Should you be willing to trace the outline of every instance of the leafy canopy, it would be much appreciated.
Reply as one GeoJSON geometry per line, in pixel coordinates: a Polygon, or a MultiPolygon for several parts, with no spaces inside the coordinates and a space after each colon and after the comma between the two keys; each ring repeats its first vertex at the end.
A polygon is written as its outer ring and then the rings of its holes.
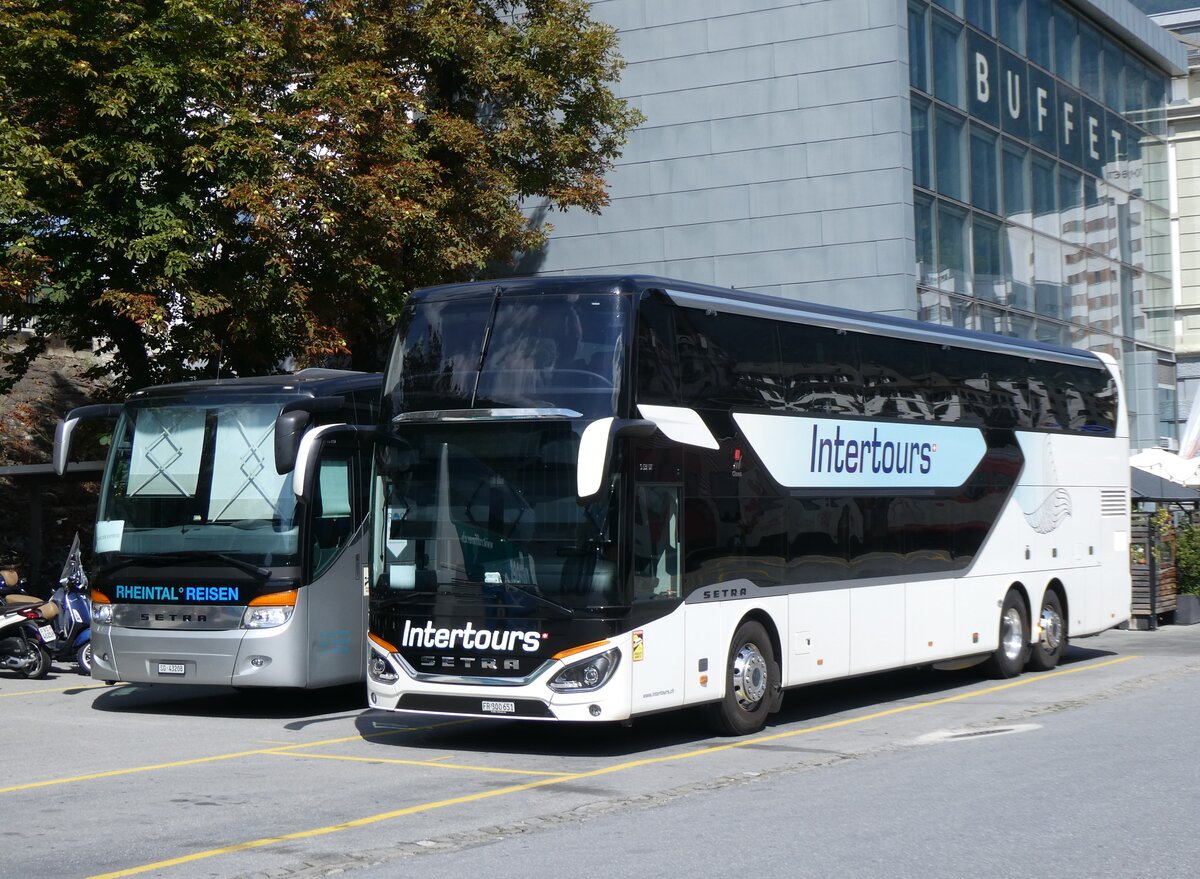
{"type": "Polygon", "coordinates": [[[473,277],[545,243],[520,210],[522,199],[545,198],[553,207],[597,210],[607,202],[603,176],[641,116],[611,91],[622,67],[613,30],[590,20],[584,0],[0,0],[0,314],[28,324],[34,333],[24,346],[8,351],[0,391],[12,385],[54,335],[79,350],[99,344],[96,372],[110,370],[123,388],[198,375],[266,373],[290,356],[301,365],[340,357],[362,368],[374,368],[405,293],[416,286],[473,277]]]}

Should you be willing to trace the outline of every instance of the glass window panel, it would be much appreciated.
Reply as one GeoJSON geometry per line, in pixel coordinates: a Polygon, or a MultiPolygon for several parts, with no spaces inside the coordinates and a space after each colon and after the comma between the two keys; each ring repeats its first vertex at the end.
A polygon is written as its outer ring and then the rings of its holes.
{"type": "Polygon", "coordinates": [[[1003,263],[1001,252],[1001,232],[999,223],[976,215],[972,221],[972,246],[974,281],[974,291],[977,298],[988,301],[997,302],[1003,301],[1005,293],[1003,263]]]}
{"type": "Polygon", "coordinates": [[[1145,106],[1146,112],[1146,126],[1150,132],[1160,137],[1165,137],[1167,133],[1166,118],[1166,105],[1169,99],[1167,92],[1166,80],[1153,70],[1148,70],[1146,78],[1145,106]]]}
{"type": "Polygon", "coordinates": [[[1004,298],[1009,306],[1028,311],[1033,311],[1034,255],[1033,241],[1034,235],[1030,230],[1006,224],[1003,229],[1003,239],[1002,243],[1005,274],[1007,282],[1007,294],[1004,298]]]}
{"type": "Polygon", "coordinates": [[[964,0],[933,0],[937,5],[948,10],[961,18],[964,12],[964,0]]]}
{"type": "Polygon", "coordinates": [[[1027,142],[1030,137],[1030,116],[1027,93],[1029,77],[1027,62],[1009,52],[1003,50],[1000,54],[1002,102],[1001,115],[1001,126],[1005,132],[1027,142]]]}
{"type": "Polygon", "coordinates": [[[944,202],[939,202],[937,206],[937,229],[939,270],[938,287],[944,291],[970,294],[970,289],[967,280],[967,215],[966,211],[944,202]]]}
{"type": "Polygon", "coordinates": [[[935,13],[933,17],[933,75],[935,96],[948,103],[960,107],[964,107],[965,55],[962,25],[943,15],[935,13]]]}
{"type": "Polygon", "coordinates": [[[998,140],[996,135],[982,126],[976,124],[971,126],[970,145],[971,179],[971,205],[998,215],[1000,209],[999,202],[999,174],[997,150],[998,140]]]}
{"type": "Polygon", "coordinates": [[[1002,43],[1020,54],[1025,54],[1025,0],[1002,0],[998,4],[998,35],[1002,43]]]}
{"type": "Polygon", "coordinates": [[[1027,0],[1027,13],[1028,29],[1027,54],[1029,59],[1047,70],[1052,70],[1052,21],[1050,0],[1027,0]]]}
{"type": "Polygon", "coordinates": [[[1102,99],[1109,108],[1119,113],[1124,111],[1123,75],[1124,65],[1122,51],[1113,43],[1105,38],[1102,48],[1102,99]]]}
{"type": "Polygon", "coordinates": [[[1061,219],[1057,236],[1072,243],[1081,244],[1084,239],[1082,196],[1083,179],[1080,173],[1066,166],[1058,165],[1058,195],[1060,215],[1061,219]]]}
{"type": "Polygon", "coordinates": [[[1105,186],[1097,181],[1086,180],[1085,185],[1085,192],[1092,191],[1099,193],[1097,198],[1085,203],[1085,223],[1086,243],[1089,249],[1106,256],[1117,257],[1115,220],[1110,199],[1099,196],[1104,191],[1105,186]]]}
{"type": "Polygon", "coordinates": [[[937,285],[937,271],[934,259],[934,213],[933,200],[928,196],[918,194],[914,195],[914,214],[916,245],[916,275],[919,284],[937,285]]]}
{"type": "Polygon", "coordinates": [[[1054,71],[1058,76],[1074,85],[1078,86],[1078,23],[1073,13],[1061,3],[1055,3],[1054,9],[1055,65],[1054,71]]]}
{"type": "Polygon", "coordinates": [[[929,93],[929,76],[927,22],[928,10],[924,5],[910,4],[908,11],[908,26],[910,81],[912,86],[929,93]]]}
{"type": "MultiPolygon", "coordinates": [[[[965,7],[965,16],[967,21],[986,33],[994,36],[994,20],[992,0],[966,0],[965,7]]],[[[1009,0],[1000,0],[1001,7],[1009,0]]]]}
{"type": "Polygon", "coordinates": [[[973,117],[982,119],[997,127],[1000,123],[1000,106],[1003,100],[1000,88],[1000,67],[997,57],[997,48],[995,42],[975,32],[967,32],[967,61],[969,80],[967,91],[967,108],[973,117]]]}
{"type": "Polygon", "coordinates": [[[1092,256],[1088,258],[1088,269],[1086,277],[1086,289],[1088,316],[1088,322],[1093,329],[1117,335],[1121,333],[1121,318],[1118,297],[1118,274],[1116,264],[1100,257],[1092,256]]]}
{"type": "Polygon", "coordinates": [[[1096,30],[1085,24],[1081,24],[1079,31],[1080,78],[1080,86],[1084,93],[1097,100],[1102,100],[1101,71],[1101,47],[1100,36],[1096,30]]]}
{"type": "Polygon", "coordinates": [[[1052,76],[1039,70],[1035,67],[1027,66],[1027,73],[1029,80],[1028,96],[1029,102],[1029,135],[1032,143],[1049,154],[1056,154],[1058,149],[1058,106],[1055,82],[1052,76]]]}
{"type": "Polygon", "coordinates": [[[1003,215],[1008,219],[1030,224],[1030,178],[1028,149],[1012,141],[1005,139],[1002,146],[1003,203],[1003,215]]]}
{"type": "Polygon", "coordinates": [[[1086,170],[1098,177],[1104,176],[1105,134],[1105,114],[1098,104],[1085,98],[1081,103],[1081,132],[1083,143],[1083,165],[1086,170]]]}
{"type": "Polygon", "coordinates": [[[1130,55],[1124,54],[1124,84],[1125,108],[1128,118],[1137,123],[1142,125],[1145,105],[1145,74],[1143,65],[1130,55]]]}
{"type": "Polygon", "coordinates": [[[911,100],[911,118],[914,185],[928,189],[933,188],[931,161],[931,138],[929,128],[930,102],[914,95],[911,100]]]}
{"type": "Polygon", "coordinates": [[[961,201],[967,201],[966,185],[967,169],[965,140],[966,132],[966,118],[939,107],[936,112],[935,148],[936,152],[936,187],[938,192],[961,201]]]}
{"type": "Polygon", "coordinates": [[[950,304],[951,297],[938,291],[920,287],[918,291],[918,320],[943,325],[950,325],[952,321],[952,312],[950,304]]]}
{"type": "Polygon", "coordinates": [[[1035,153],[1031,161],[1033,208],[1036,228],[1048,234],[1058,235],[1057,223],[1056,185],[1055,162],[1035,153]]]}
{"type": "Polygon", "coordinates": [[[1065,283],[1063,252],[1063,246],[1053,239],[1040,235],[1034,237],[1034,282],[1035,286],[1034,309],[1038,314],[1062,320],[1069,319],[1069,290],[1065,283]]]}

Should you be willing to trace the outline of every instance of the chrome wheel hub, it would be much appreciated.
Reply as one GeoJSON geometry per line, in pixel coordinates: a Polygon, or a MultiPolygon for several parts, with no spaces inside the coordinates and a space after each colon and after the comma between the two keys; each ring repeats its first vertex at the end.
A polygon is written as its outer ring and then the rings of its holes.
{"type": "Polygon", "coordinates": [[[733,660],[733,690],[739,706],[745,710],[753,710],[762,700],[766,694],[768,677],[766,660],[755,644],[748,643],[741,646],[733,660]]]}
{"type": "Polygon", "coordinates": [[[1023,622],[1019,610],[1013,606],[1005,611],[1001,621],[1001,648],[1006,658],[1010,660],[1015,660],[1019,658],[1024,648],[1024,639],[1023,622]]]}
{"type": "Polygon", "coordinates": [[[1042,609],[1040,620],[1041,633],[1040,637],[1041,643],[1048,652],[1055,652],[1061,646],[1064,627],[1062,617],[1054,608],[1047,606],[1042,609]]]}

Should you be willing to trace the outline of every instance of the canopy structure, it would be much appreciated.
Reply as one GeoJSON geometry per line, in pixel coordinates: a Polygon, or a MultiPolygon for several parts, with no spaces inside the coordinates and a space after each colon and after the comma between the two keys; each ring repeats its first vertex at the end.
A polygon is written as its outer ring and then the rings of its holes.
{"type": "Polygon", "coordinates": [[[1185,503],[1200,504],[1200,491],[1173,481],[1134,465],[1131,469],[1131,492],[1133,502],[1164,503],[1185,503]]]}
{"type": "Polygon", "coordinates": [[[1177,454],[1163,449],[1155,448],[1141,451],[1131,456],[1130,463],[1133,467],[1181,485],[1200,487],[1200,458],[1184,458],[1177,454]]]}

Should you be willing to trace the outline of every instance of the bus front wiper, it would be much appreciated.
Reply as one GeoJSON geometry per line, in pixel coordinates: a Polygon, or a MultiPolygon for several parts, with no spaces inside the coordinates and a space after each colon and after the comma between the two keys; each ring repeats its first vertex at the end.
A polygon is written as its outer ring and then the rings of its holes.
{"type": "Polygon", "coordinates": [[[267,568],[241,560],[224,553],[211,553],[192,551],[182,553],[126,554],[119,555],[116,560],[98,569],[98,574],[102,576],[110,574],[119,569],[136,565],[147,567],[159,567],[190,562],[214,559],[263,580],[269,579],[273,572],[267,568]]]}

